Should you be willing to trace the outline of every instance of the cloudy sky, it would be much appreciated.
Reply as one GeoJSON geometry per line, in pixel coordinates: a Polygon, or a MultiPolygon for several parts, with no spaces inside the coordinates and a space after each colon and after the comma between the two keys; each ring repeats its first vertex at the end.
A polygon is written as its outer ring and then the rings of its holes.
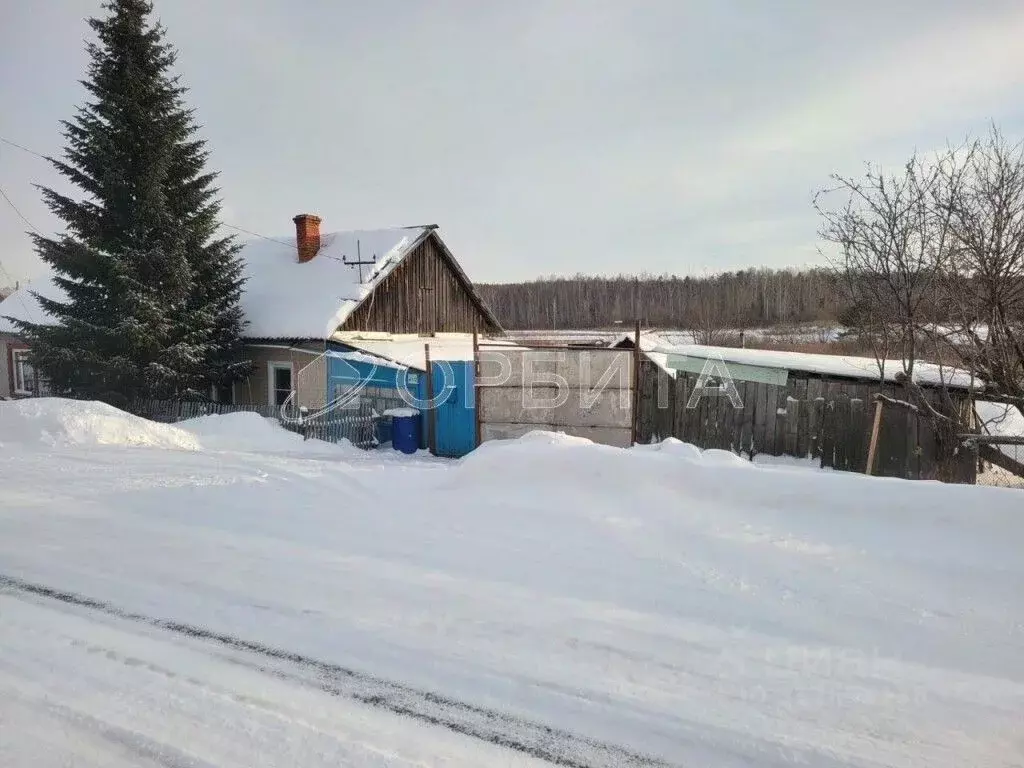
{"type": "MultiPolygon", "coordinates": [[[[997,121],[1011,138],[1024,133],[1024,2],[989,0],[774,0],[521,0],[155,0],[156,10],[180,54],[178,65],[220,173],[226,222],[274,237],[290,233],[295,212],[319,213],[327,230],[436,222],[473,280],[516,280],[551,274],[635,272],[693,274],[758,265],[797,266],[819,261],[810,198],[832,172],[858,173],[865,161],[897,163],[915,148],[929,150],[997,121]]],[[[45,154],[60,152],[59,122],[83,99],[85,17],[99,12],[100,0],[1,0],[0,13],[0,136],[45,154]]],[[[60,183],[43,160],[0,143],[0,185],[32,224],[50,232],[60,226],[41,205],[34,183],[60,183]]],[[[20,218],[0,199],[0,259],[7,274],[21,281],[41,272],[20,218]]]]}

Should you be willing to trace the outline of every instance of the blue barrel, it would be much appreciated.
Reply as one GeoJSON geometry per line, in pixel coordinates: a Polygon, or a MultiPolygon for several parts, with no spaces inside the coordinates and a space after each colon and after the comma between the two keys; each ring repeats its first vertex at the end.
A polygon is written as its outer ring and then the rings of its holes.
{"type": "Polygon", "coordinates": [[[420,420],[419,413],[413,409],[395,409],[402,410],[401,414],[392,415],[392,442],[393,448],[407,454],[413,454],[419,449],[419,424],[420,420]]]}

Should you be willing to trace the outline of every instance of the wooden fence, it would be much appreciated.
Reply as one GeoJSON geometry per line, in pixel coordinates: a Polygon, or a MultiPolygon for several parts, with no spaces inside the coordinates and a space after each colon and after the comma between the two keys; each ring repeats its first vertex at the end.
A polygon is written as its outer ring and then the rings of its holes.
{"type": "MultiPolygon", "coordinates": [[[[647,443],[672,436],[703,448],[718,448],[752,456],[756,454],[782,455],[818,459],[822,467],[858,472],[865,471],[877,393],[900,399],[906,398],[899,385],[835,379],[791,372],[785,387],[755,382],[734,381],[743,407],[735,407],[726,395],[705,395],[687,408],[699,375],[681,372],[674,378],[647,359],[640,365],[637,442],[647,443]]],[[[962,482],[975,482],[976,464],[968,451],[957,452],[958,446],[943,444],[930,421],[905,408],[887,407],[883,410],[873,475],[920,479],[939,478],[962,482]]],[[[964,408],[969,402],[963,395],[964,408]]]]}
{"type": "Polygon", "coordinates": [[[253,412],[267,418],[279,418],[279,407],[270,405],[235,405],[205,401],[144,399],[132,401],[124,410],[153,421],[172,423],[208,415],[216,415],[239,412],[253,412]]]}

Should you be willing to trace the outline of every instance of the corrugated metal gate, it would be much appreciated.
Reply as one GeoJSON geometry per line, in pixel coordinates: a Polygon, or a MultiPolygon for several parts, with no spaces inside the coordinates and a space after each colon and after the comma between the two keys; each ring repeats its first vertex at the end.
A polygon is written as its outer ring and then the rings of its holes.
{"type": "Polygon", "coordinates": [[[428,391],[426,375],[420,376],[415,390],[416,406],[421,414],[421,447],[429,450],[436,455],[451,458],[459,458],[469,453],[476,447],[475,428],[475,403],[473,381],[473,363],[468,361],[439,361],[431,363],[432,379],[432,388],[428,391]],[[433,396],[433,408],[427,405],[433,396]]]}
{"type": "Polygon", "coordinates": [[[476,447],[475,430],[475,396],[473,382],[473,363],[468,361],[432,362],[433,392],[442,399],[433,411],[434,446],[436,455],[456,458],[466,455],[476,447]]]}

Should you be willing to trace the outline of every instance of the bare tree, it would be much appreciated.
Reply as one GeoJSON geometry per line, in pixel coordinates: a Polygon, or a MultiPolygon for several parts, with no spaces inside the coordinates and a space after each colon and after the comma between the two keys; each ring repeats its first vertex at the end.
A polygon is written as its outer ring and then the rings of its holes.
{"type": "Polygon", "coordinates": [[[857,329],[868,341],[879,366],[880,379],[885,377],[885,361],[894,353],[899,356],[902,372],[912,381],[914,365],[918,357],[918,330],[935,307],[936,292],[950,240],[950,214],[934,206],[939,184],[954,175],[945,157],[929,164],[914,155],[900,173],[888,174],[870,166],[862,179],[833,175],[834,186],[815,195],[814,205],[822,218],[821,237],[838,248],[838,255],[831,257],[850,310],[848,317],[859,325],[857,329]],[[836,208],[827,207],[826,198],[840,196],[843,202],[836,208]]]}
{"type": "Polygon", "coordinates": [[[727,344],[730,335],[727,324],[709,296],[708,297],[703,300],[695,303],[684,313],[683,328],[691,333],[696,344],[711,346],[723,346],[727,344]]]}
{"type": "Polygon", "coordinates": [[[943,272],[941,300],[948,321],[926,329],[958,365],[984,383],[987,395],[1015,405],[1024,412],[1024,144],[1010,144],[994,125],[987,137],[969,146],[944,167],[945,175],[936,199],[936,208],[950,218],[953,246],[943,272]]]}
{"type": "Polygon", "coordinates": [[[835,175],[836,188],[818,194],[814,203],[823,220],[822,237],[839,248],[834,266],[849,303],[845,316],[869,337],[883,376],[882,361],[893,351],[904,361],[897,376],[907,394],[890,400],[931,421],[938,442],[955,457],[964,434],[978,429],[974,410],[950,395],[949,385],[955,377],[980,387],[979,399],[998,400],[1024,410],[1024,144],[1010,144],[994,126],[985,139],[947,150],[926,162],[913,156],[901,173],[888,175],[871,168],[861,181],[835,175]],[[915,379],[914,366],[918,358],[929,358],[940,365],[938,395],[924,392],[915,379]],[[836,210],[824,207],[826,193],[842,193],[846,202],[836,210]]]}

